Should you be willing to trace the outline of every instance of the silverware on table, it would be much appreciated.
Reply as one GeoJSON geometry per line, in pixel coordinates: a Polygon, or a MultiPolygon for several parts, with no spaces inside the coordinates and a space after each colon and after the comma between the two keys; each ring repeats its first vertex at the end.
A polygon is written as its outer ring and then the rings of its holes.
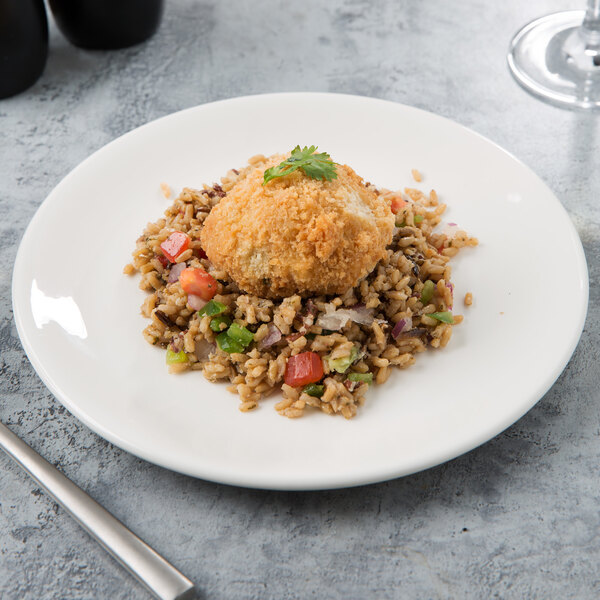
{"type": "Polygon", "coordinates": [[[7,428],[4,424],[0,423],[0,448],[13,459],[93,537],[160,600],[190,600],[196,597],[194,584],[176,569],[99,504],[7,428]]]}

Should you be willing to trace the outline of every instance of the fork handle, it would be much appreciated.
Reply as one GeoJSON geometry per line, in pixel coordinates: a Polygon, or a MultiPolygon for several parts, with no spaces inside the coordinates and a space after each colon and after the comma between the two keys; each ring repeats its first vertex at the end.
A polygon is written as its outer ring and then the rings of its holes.
{"type": "Polygon", "coordinates": [[[191,600],[196,597],[193,583],[182,574],[93,499],[7,428],[4,424],[0,423],[0,448],[12,458],[94,538],[153,594],[160,600],[191,600]]]}

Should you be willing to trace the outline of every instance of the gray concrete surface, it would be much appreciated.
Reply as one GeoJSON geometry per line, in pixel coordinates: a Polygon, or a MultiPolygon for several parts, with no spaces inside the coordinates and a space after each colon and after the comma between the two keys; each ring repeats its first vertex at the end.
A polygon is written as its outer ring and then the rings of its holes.
{"type": "MultiPolygon", "coordinates": [[[[51,27],[51,55],[43,78],[23,95],[0,102],[0,418],[194,580],[205,599],[528,598],[600,598],[600,440],[598,343],[600,332],[599,272],[600,268],[600,116],[569,112],[545,105],[525,94],[510,78],[504,58],[510,36],[529,19],[561,8],[579,8],[585,1],[549,0],[544,2],[490,1],[331,0],[324,2],[169,0],[159,33],[148,43],[119,52],[86,52],[73,48],[51,27]],[[243,94],[299,90],[355,93],[408,103],[453,118],[497,142],[536,170],[563,202],[583,239],[590,272],[590,310],[579,348],[554,386],[525,417],[489,443],[449,463],[411,477],[362,488],[318,493],[278,493],[231,488],[181,476],[139,460],[97,437],[62,408],[39,380],[20,347],[10,308],[10,280],[17,244],[30,218],[50,190],[80,161],[111,139],[141,124],[184,107],[243,94]]],[[[0,596],[4,599],[128,599],[150,597],[11,462],[0,455],[0,596]]],[[[560,243],[560,232],[549,232],[548,243],[560,243]]]]}

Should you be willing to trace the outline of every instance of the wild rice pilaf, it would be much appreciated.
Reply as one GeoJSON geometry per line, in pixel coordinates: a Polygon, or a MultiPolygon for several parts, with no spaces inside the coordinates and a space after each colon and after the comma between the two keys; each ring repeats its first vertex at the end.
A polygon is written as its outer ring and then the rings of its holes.
{"type": "Polygon", "coordinates": [[[279,414],[289,417],[301,417],[308,406],[318,408],[327,413],[353,417],[364,400],[370,377],[379,385],[387,380],[393,367],[406,368],[414,363],[416,354],[430,348],[443,348],[450,340],[453,325],[460,323],[464,317],[450,313],[453,306],[453,288],[449,260],[463,247],[477,245],[477,241],[451,222],[438,234],[432,231],[440,222],[446,206],[440,203],[434,190],[427,194],[411,187],[399,192],[376,190],[378,194],[402,207],[396,214],[396,228],[386,256],[365,279],[342,295],[304,297],[294,295],[278,300],[262,298],[242,292],[224,271],[217,270],[205,256],[199,241],[204,219],[242,176],[264,164],[267,159],[261,155],[251,158],[244,170],[230,170],[220,183],[197,190],[185,188],[166,211],[164,217],[148,225],[137,241],[132,263],[124,268],[126,274],[141,273],[140,288],[149,293],[142,305],[142,313],[152,321],[142,333],[148,342],[176,354],[180,359],[168,366],[171,374],[197,369],[210,381],[230,381],[230,390],[241,395],[240,411],[248,411],[257,407],[260,399],[281,387],[283,398],[274,405],[279,414]],[[253,333],[253,340],[242,353],[226,353],[215,344],[219,329],[210,326],[214,317],[203,315],[190,306],[173,269],[183,264],[207,270],[218,282],[218,290],[214,300],[225,305],[227,318],[253,333]],[[312,389],[291,387],[283,383],[288,357],[307,351],[315,352],[322,358],[324,373],[322,385],[312,389]],[[173,265],[166,260],[160,246],[175,231],[185,232],[192,240],[173,265]]]}

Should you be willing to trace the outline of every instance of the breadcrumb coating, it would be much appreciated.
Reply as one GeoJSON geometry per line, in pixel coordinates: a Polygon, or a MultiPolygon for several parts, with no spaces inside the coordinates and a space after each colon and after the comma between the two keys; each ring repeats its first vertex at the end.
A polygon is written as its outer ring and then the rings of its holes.
{"type": "Polygon", "coordinates": [[[374,188],[365,186],[362,179],[347,165],[337,165],[338,177],[330,182],[311,179],[300,170],[262,185],[265,169],[280,163],[286,156],[275,155],[249,169],[211,212],[205,221],[201,234],[202,246],[211,261],[218,267],[226,271],[242,290],[263,297],[283,297],[295,294],[341,294],[365,277],[386,254],[386,247],[391,241],[395,221],[389,202],[377,194],[374,188]]]}

